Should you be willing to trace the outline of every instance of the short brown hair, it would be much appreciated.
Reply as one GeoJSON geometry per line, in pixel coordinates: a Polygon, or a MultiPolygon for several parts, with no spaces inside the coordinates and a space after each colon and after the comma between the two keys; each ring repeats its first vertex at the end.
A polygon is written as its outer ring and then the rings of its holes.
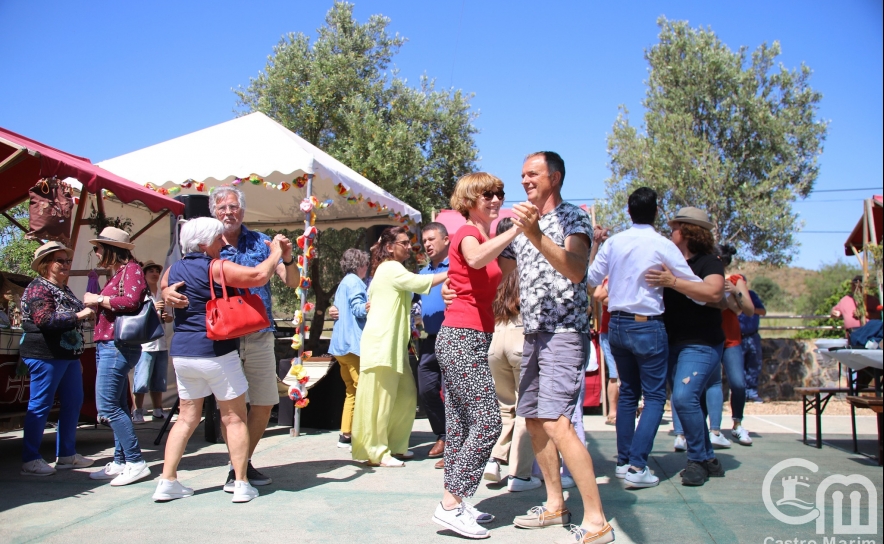
{"type": "Polygon", "coordinates": [[[458,180],[450,200],[450,205],[452,209],[458,211],[464,218],[469,218],[469,211],[475,207],[478,199],[484,192],[502,190],[504,186],[503,182],[498,178],[486,172],[477,172],[465,175],[458,180]]]}
{"type": "Polygon", "coordinates": [[[678,222],[682,237],[686,240],[689,252],[699,255],[707,255],[715,253],[715,242],[714,237],[711,231],[700,226],[688,223],[678,222]]]}

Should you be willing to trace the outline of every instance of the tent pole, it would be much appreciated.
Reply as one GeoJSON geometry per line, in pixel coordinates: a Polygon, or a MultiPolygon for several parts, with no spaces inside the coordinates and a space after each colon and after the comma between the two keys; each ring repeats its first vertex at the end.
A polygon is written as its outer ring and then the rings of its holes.
{"type": "Polygon", "coordinates": [[[74,223],[72,227],[70,249],[75,250],[76,248],[79,231],[81,227],[87,200],[88,200],[89,192],[84,188],[80,190],[79,201],[75,215],[74,223]]]}
{"type": "MultiPolygon", "coordinates": [[[[303,316],[303,321],[300,326],[305,333],[295,330],[295,335],[301,335],[301,345],[298,350],[298,358],[302,365],[304,364],[303,355],[306,338],[306,316],[304,316],[304,310],[306,303],[306,296],[307,290],[305,289],[303,295],[300,299],[299,304],[303,316]]],[[[300,436],[300,408],[294,407],[293,426],[291,433],[292,438],[300,436]]],[[[313,174],[307,174],[307,180],[305,198],[309,200],[312,195],[313,174]]],[[[304,267],[305,273],[310,270],[310,260],[307,256],[308,241],[304,243],[304,267]]],[[[315,210],[305,213],[304,232],[306,234],[311,225],[311,213],[315,213],[315,210]]]]}
{"type": "Polygon", "coordinates": [[[130,243],[136,239],[149,229],[155,224],[166,216],[170,213],[168,209],[165,209],[155,218],[151,221],[144,227],[136,233],[130,237],[130,243]]]}
{"type": "Polygon", "coordinates": [[[870,234],[871,210],[871,199],[864,200],[863,213],[863,261],[862,265],[863,278],[863,282],[861,290],[862,296],[862,307],[860,313],[860,321],[862,325],[866,325],[866,287],[868,283],[869,275],[868,263],[869,257],[870,234]]]}
{"type": "Polygon", "coordinates": [[[5,211],[0,213],[0,214],[8,220],[12,224],[21,230],[26,233],[30,230],[24,227],[5,211]]]}

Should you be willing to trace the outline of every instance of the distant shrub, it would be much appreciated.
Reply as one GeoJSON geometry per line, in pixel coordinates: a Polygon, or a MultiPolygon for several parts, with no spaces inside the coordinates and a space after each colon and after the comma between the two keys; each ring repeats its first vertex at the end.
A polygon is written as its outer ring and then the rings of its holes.
{"type": "MultiPolygon", "coordinates": [[[[845,296],[851,295],[851,280],[847,279],[837,286],[834,291],[817,306],[812,312],[816,315],[828,315],[833,307],[845,296]]],[[[844,338],[844,330],[803,330],[795,334],[795,338],[813,339],[814,338],[844,338]]],[[[812,320],[807,324],[811,326],[843,326],[843,319],[835,319],[828,317],[824,319],[812,320]]]]}
{"type": "Polygon", "coordinates": [[[768,310],[772,309],[783,310],[787,309],[790,305],[786,302],[786,295],[784,291],[777,282],[765,276],[758,276],[751,281],[750,287],[761,299],[763,303],[768,310]]]}

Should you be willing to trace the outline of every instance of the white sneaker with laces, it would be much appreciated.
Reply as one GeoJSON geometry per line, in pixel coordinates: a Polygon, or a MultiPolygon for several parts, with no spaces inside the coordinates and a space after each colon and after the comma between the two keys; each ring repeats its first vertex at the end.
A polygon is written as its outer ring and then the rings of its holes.
{"type": "Polygon", "coordinates": [[[460,506],[451,510],[445,510],[440,502],[437,506],[432,521],[465,537],[473,539],[482,539],[490,537],[490,532],[479,525],[471,514],[466,510],[465,503],[462,502],[460,506]]]}
{"type": "Polygon", "coordinates": [[[119,464],[114,461],[106,464],[101,470],[90,473],[90,478],[96,480],[112,480],[122,473],[125,467],[123,464],[119,464]]]}
{"type": "Polygon", "coordinates": [[[709,434],[710,441],[713,447],[717,449],[724,449],[732,447],[731,441],[727,439],[722,433],[716,434],[710,430],[710,436],[709,434]]]}
{"type": "Polygon", "coordinates": [[[576,487],[576,484],[572,477],[563,475],[561,477],[561,485],[562,489],[567,489],[571,488],[576,487]]]}
{"type": "Polygon", "coordinates": [[[499,462],[493,459],[489,459],[486,464],[483,474],[483,479],[488,481],[495,482],[501,481],[500,468],[499,462]]]}
{"type": "Polygon", "coordinates": [[[482,512],[477,509],[471,504],[465,501],[462,501],[466,510],[469,514],[473,516],[477,523],[482,524],[486,524],[491,522],[495,519],[494,515],[482,512]]]}
{"type": "Polygon", "coordinates": [[[674,451],[686,451],[687,449],[686,438],[682,435],[677,435],[674,442],[674,451]]]}
{"type": "Polygon", "coordinates": [[[236,480],[232,501],[234,503],[243,503],[248,502],[259,496],[259,491],[248,482],[246,481],[242,481],[236,480]]]}
{"type": "Polygon", "coordinates": [[[122,472],[115,478],[110,483],[111,486],[122,486],[130,484],[150,476],[150,470],[145,461],[143,461],[133,463],[127,462],[122,472]]]}
{"type": "Polygon", "coordinates": [[[510,492],[520,492],[535,489],[541,487],[542,483],[540,479],[532,476],[526,479],[513,476],[509,476],[508,480],[507,489],[510,492]]]}
{"type": "Polygon", "coordinates": [[[155,408],[152,413],[152,416],[154,420],[160,420],[165,419],[165,415],[162,409],[160,408],[155,408]]]}
{"type": "Polygon", "coordinates": [[[79,454],[75,454],[72,456],[68,456],[58,457],[57,459],[55,468],[59,470],[79,468],[84,468],[92,466],[94,462],[94,460],[85,457],[79,454]]]}
{"type": "Polygon", "coordinates": [[[741,424],[735,429],[732,430],[731,433],[734,439],[739,443],[747,446],[752,444],[753,442],[749,435],[749,431],[745,429],[741,424]]]}
{"type": "Polygon", "coordinates": [[[645,488],[657,486],[659,483],[659,478],[653,475],[646,465],[640,472],[636,472],[632,469],[629,469],[625,477],[627,487],[634,488],[645,488]]]}
{"type": "Polygon", "coordinates": [[[144,413],[144,409],[135,409],[132,414],[132,420],[133,424],[145,424],[144,413]]]}
{"type": "Polygon", "coordinates": [[[158,482],[157,489],[152,497],[154,501],[168,501],[193,496],[193,489],[184,486],[177,480],[169,480],[160,478],[158,482]]]}
{"type": "Polygon", "coordinates": [[[51,466],[42,458],[39,458],[25,463],[23,463],[20,474],[28,476],[49,476],[56,473],[56,469],[51,466]]]}
{"type": "Polygon", "coordinates": [[[627,473],[630,466],[629,463],[622,465],[616,465],[615,470],[615,477],[619,479],[625,479],[627,473]]]}

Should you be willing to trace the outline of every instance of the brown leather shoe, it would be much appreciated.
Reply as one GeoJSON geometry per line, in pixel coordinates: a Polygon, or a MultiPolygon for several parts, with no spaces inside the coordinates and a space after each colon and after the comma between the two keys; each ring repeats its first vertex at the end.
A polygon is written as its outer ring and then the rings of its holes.
{"type": "Polygon", "coordinates": [[[444,469],[445,463],[444,464],[444,459],[442,459],[437,462],[434,465],[436,469],[444,469]]]}
{"type": "Polygon", "coordinates": [[[430,458],[441,458],[444,454],[445,441],[440,439],[436,441],[436,442],[433,446],[429,451],[427,457],[430,458]]]}

